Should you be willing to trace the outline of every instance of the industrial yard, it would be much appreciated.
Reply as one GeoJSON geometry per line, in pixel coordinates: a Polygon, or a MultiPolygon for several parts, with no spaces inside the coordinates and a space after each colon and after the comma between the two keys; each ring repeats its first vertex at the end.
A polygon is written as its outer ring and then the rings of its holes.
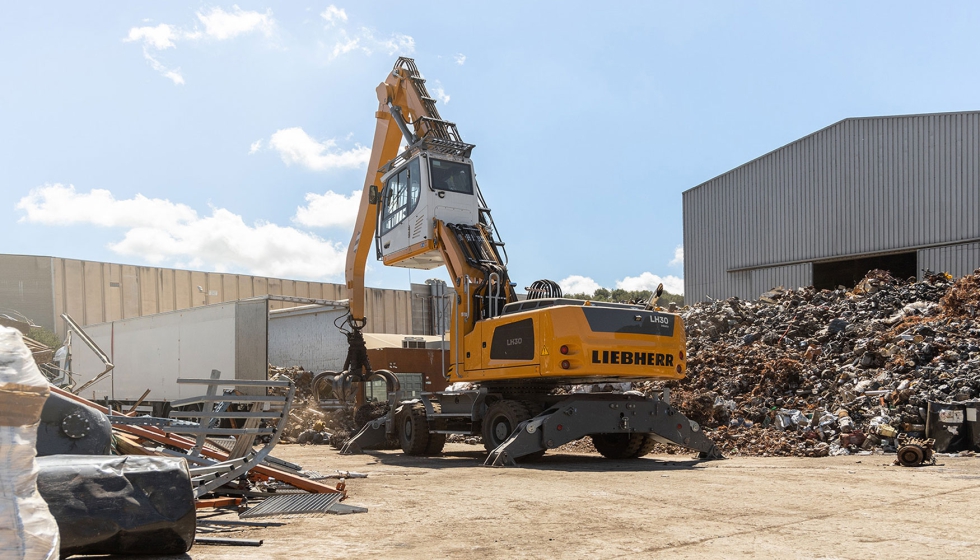
{"type": "Polygon", "coordinates": [[[315,551],[318,558],[346,558],[360,556],[404,558],[706,558],[906,558],[912,550],[917,558],[958,558],[974,556],[980,545],[971,514],[980,485],[980,459],[943,456],[936,466],[910,469],[893,465],[894,455],[866,455],[817,459],[737,457],[722,461],[698,462],[682,455],[655,455],[635,461],[608,461],[595,454],[565,453],[547,456],[532,467],[515,469],[482,469],[483,448],[451,443],[440,458],[411,458],[394,451],[376,451],[367,456],[342,456],[323,446],[282,446],[278,452],[284,457],[325,473],[337,469],[368,474],[368,478],[348,481],[350,501],[370,508],[367,514],[271,520],[285,525],[227,534],[264,541],[259,549],[196,546],[187,555],[195,560],[230,559],[258,553],[268,558],[292,558],[315,551]]]}
{"type": "Polygon", "coordinates": [[[975,50],[980,6],[960,0],[940,9],[908,2],[833,3],[499,2],[394,6],[389,2],[333,3],[109,3],[12,4],[0,18],[0,64],[11,87],[0,89],[0,375],[0,560],[54,560],[81,557],[181,560],[359,558],[575,559],[582,558],[980,558],[975,510],[980,487],[980,119],[975,50]]]}

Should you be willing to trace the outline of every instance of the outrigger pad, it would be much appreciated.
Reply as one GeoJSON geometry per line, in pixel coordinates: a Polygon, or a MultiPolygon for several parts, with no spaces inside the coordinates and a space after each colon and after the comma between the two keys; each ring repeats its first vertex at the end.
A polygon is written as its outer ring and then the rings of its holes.
{"type": "Polygon", "coordinates": [[[645,397],[637,395],[602,393],[576,395],[549,408],[537,416],[518,425],[512,435],[489,454],[484,466],[515,466],[517,459],[543,450],[552,449],[591,434],[640,433],[651,434],[659,441],[698,451],[700,459],[717,459],[724,458],[716,444],[706,437],[698,424],[688,418],[656,396],[645,397]]]}

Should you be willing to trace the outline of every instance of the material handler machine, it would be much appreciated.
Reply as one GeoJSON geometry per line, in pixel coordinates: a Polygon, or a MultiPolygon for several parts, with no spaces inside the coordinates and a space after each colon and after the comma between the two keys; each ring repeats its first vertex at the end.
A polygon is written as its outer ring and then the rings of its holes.
{"type": "Polygon", "coordinates": [[[412,58],[399,58],[388,78],[377,87],[379,106],[371,157],[345,268],[351,310],[343,326],[350,344],[344,371],[333,378],[336,391],[343,392],[355,383],[384,378],[389,396],[388,413],[366,424],[343,448],[347,453],[397,440],[407,455],[439,454],[449,434],[481,435],[489,455],[485,464],[501,466],[541,456],[548,450],[589,435],[601,455],[619,460],[648,454],[656,442],[669,443],[696,450],[704,458],[721,458],[720,452],[695,423],[671,406],[668,392],[650,397],[637,393],[567,393],[568,385],[682,378],[685,374],[685,333],[681,318],[655,307],[662,286],[645,306],[566,299],[554,281],[538,280],[527,288],[527,299],[520,301],[508,274],[506,251],[477,182],[470,156],[474,146],[463,141],[455,124],[442,119],[412,58]],[[372,248],[385,265],[426,270],[446,265],[455,294],[451,315],[448,381],[468,383],[465,389],[423,393],[419,399],[397,402],[398,380],[389,370],[371,370],[362,333],[365,326],[365,265],[372,248]],[[398,154],[403,138],[408,147],[398,154]]]}

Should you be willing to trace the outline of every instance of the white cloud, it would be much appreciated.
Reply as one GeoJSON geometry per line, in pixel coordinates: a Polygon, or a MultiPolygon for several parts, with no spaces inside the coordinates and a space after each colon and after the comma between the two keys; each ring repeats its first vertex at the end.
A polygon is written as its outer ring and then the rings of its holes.
{"type": "Polygon", "coordinates": [[[356,32],[352,34],[344,29],[340,29],[332,52],[331,58],[357,50],[369,55],[378,52],[382,52],[389,56],[399,55],[401,56],[414,54],[415,45],[414,38],[408,35],[393,32],[388,38],[377,38],[372,30],[362,27],[356,32]]]}
{"type": "Polygon", "coordinates": [[[467,57],[463,54],[459,53],[454,56],[454,58],[455,62],[459,65],[464,65],[467,57]]]}
{"type": "Polygon", "coordinates": [[[636,277],[626,277],[622,280],[616,282],[616,287],[629,291],[640,290],[648,290],[652,291],[656,289],[659,283],[663,283],[665,291],[674,294],[682,295],[684,292],[684,284],[683,279],[672,275],[664,277],[648,272],[644,272],[636,277]]]}
{"type": "Polygon", "coordinates": [[[186,263],[198,268],[208,267],[217,270],[239,270],[258,275],[320,279],[339,275],[343,272],[346,255],[343,245],[294,228],[263,222],[248,225],[241,217],[226,209],[212,207],[210,216],[200,216],[191,207],[161,199],[151,199],[138,194],[130,199],[118,200],[107,190],[94,189],[87,193],[78,193],[72,185],[53,184],[35,188],[16,205],[26,213],[19,221],[51,225],[87,224],[127,230],[122,239],[108,246],[117,254],[142,258],[153,264],[186,263]]]}
{"type": "Polygon", "coordinates": [[[346,151],[337,150],[336,141],[331,139],[320,142],[310,136],[300,127],[294,127],[279,130],[272,135],[269,141],[269,147],[279,152],[281,158],[286,165],[299,164],[309,169],[318,171],[335,168],[358,168],[366,165],[370,157],[370,148],[358,145],[351,149],[346,151]]]}
{"type": "Polygon", "coordinates": [[[591,278],[578,275],[572,275],[558,282],[564,294],[578,294],[582,293],[591,295],[601,286],[591,278]]]}
{"type": "Polygon", "coordinates": [[[249,155],[255,154],[257,152],[261,149],[262,145],[262,139],[260,139],[250,144],[249,155]]]}
{"type": "Polygon", "coordinates": [[[409,55],[414,53],[415,43],[414,38],[408,35],[397,33],[393,33],[389,39],[379,42],[389,56],[396,55],[409,55]]]}
{"type": "Polygon", "coordinates": [[[337,41],[332,52],[332,58],[336,58],[338,56],[349,52],[359,47],[359,39],[355,38],[349,37],[345,31],[341,32],[342,38],[337,41]]]}
{"type": "Polygon", "coordinates": [[[675,248],[674,257],[667,265],[674,267],[675,266],[683,265],[684,259],[683,245],[680,245],[675,248]]]}
{"type": "Polygon", "coordinates": [[[145,26],[131,28],[128,35],[123,41],[130,42],[138,41],[147,46],[160,50],[176,47],[175,40],[177,40],[180,33],[171,26],[166,24],[160,24],[154,27],[145,26]]]}
{"type": "Polygon", "coordinates": [[[143,53],[146,60],[150,63],[151,67],[165,77],[173,81],[174,85],[184,85],[185,81],[179,69],[171,69],[165,66],[149,53],[145,47],[144,48],[143,53]]]}
{"type": "Polygon", "coordinates": [[[197,40],[205,37],[215,40],[226,40],[248,33],[258,31],[269,37],[274,33],[276,24],[270,9],[265,12],[245,11],[235,5],[230,13],[219,7],[212,8],[205,12],[196,12],[198,20],[205,28],[203,32],[196,27],[190,30],[163,23],[155,26],[132,27],[123,42],[138,42],[142,44],[144,56],[152,68],[178,85],[183,85],[185,81],[180,71],[169,68],[150,52],[176,48],[179,42],[189,40],[197,40]]]}
{"type": "Polygon", "coordinates": [[[432,89],[433,93],[438,100],[445,104],[448,104],[450,100],[450,96],[445,92],[444,88],[440,82],[437,80],[432,84],[432,89]]]}
{"type": "Polygon", "coordinates": [[[259,31],[268,37],[272,34],[275,28],[275,22],[270,9],[263,13],[252,11],[245,11],[234,4],[232,12],[225,12],[221,7],[214,7],[208,13],[196,12],[197,17],[205,27],[205,35],[218,40],[224,40],[255,31],[259,31]]]}
{"type": "Polygon", "coordinates": [[[344,9],[338,8],[334,5],[330,5],[319,15],[331,25],[335,25],[339,22],[347,22],[348,18],[344,9]]]}
{"type": "Polygon", "coordinates": [[[329,191],[322,195],[314,193],[307,193],[305,197],[308,205],[297,208],[293,221],[301,225],[309,227],[339,227],[351,229],[355,224],[360,202],[360,193],[356,191],[347,196],[329,191]]]}
{"type": "Polygon", "coordinates": [[[150,199],[138,194],[133,199],[117,201],[108,190],[95,189],[85,194],[78,194],[72,185],[53,184],[35,188],[18,202],[16,208],[27,213],[18,221],[54,225],[60,224],[69,225],[85,223],[106,227],[138,227],[142,226],[159,227],[166,224],[191,220],[196,217],[196,212],[188,206],[161,199],[150,199]]]}

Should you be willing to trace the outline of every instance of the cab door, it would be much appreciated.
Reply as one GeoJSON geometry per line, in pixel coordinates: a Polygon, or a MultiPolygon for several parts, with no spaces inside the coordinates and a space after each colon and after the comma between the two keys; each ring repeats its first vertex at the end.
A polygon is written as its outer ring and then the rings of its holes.
{"type": "Polygon", "coordinates": [[[419,206],[422,190],[422,177],[419,158],[415,158],[387,176],[381,196],[381,214],[378,224],[381,250],[383,257],[406,249],[413,243],[412,226],[416,213],[424,216],[426,208],[419,206]]]}

